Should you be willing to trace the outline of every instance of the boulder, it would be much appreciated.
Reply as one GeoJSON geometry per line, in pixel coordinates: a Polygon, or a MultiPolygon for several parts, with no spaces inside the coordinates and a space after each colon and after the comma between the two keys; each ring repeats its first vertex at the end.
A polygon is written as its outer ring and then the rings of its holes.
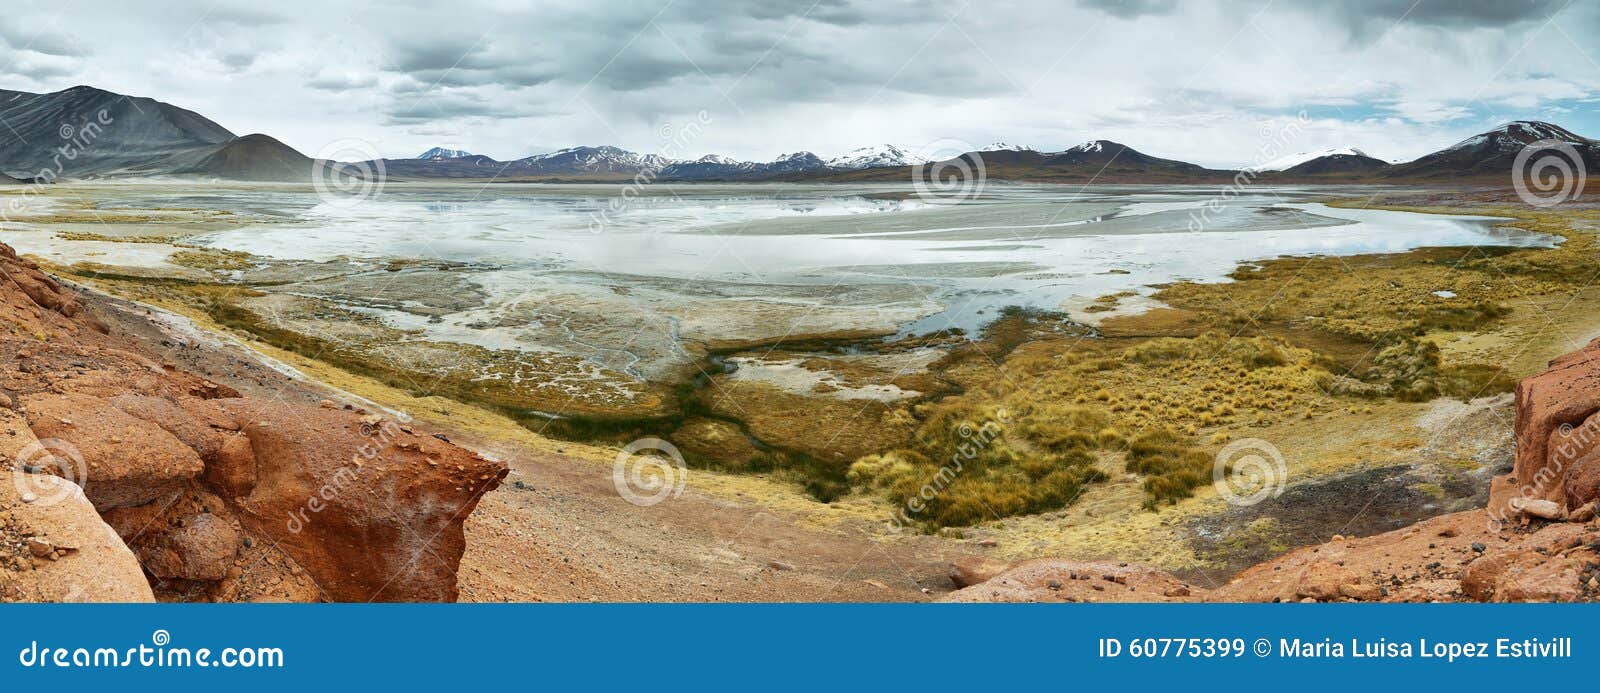
{"type": "Polygon", "coordinates": [[[1600,453],[1591,453],[1578,460],[1568,471],[1565,486],[1565,502],[1567,510],[1575,510],[1600,499],[1600,453]]]}
{"type": "Polygon", "coordinates": [[[978,556],[963,556],[955,559],[949,567],[948,575],[957,588],[962,588],[981,583],[991,579],[1008,569],[1010,564],[978,556]]]}
{"type": "Polygon", "coordinates": [[[204,581],[218,581],[226,576],[242,546],[244,535],[238,522],[220,498],[196,485],[146,505],[108,510],[103,517],[136,554],[145,570],[156,578],[204,581]]]}
{"type": "Polygon", "coordinates": [[[1319,560],[1311,563],[1303,568],[1298,575],[1295,598],[1323,601],[1335,600],[1345,595],[1343,588],[1348,585],[1359,584],[1360,579],[1352,570],[1331,561],[1319,560]]]}

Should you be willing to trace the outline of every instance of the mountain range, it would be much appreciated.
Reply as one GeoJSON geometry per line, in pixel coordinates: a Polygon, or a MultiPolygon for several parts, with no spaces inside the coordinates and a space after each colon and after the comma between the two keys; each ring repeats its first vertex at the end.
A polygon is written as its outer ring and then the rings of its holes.
{"type": "MultiPolygon", "coordinates": [[[[1352,147],[1291,154],[1240,169],[1212,169],[1186,162],[1153,156],[1110,140],[1092,140],[1056,153],[998,142],[936,163],[906,147],[887,144],[864,147],[828,159],[804,150],[757,163],[713,154],[684,161],[607,146],[578,146],[507,161],[452,148],[434,147],[412,158],[364,162],[357,170],[381,170],[393,180],[440,179],[621,181],[643,176],[655,181],[903,181],[944,164],[982,165],[987,178],[1021,181],[1099,183],[1229,183],[1241,175],[1273,182],[1443,182],[1504,184],[1519,152],[1532,142],[1551,139],[1571,146],[1589,170],[1600,170],[1600,143],[1550,123],[1517,120],[1409,162],[1390,163],[1352,147]]],[[[0,118],[12,136],[0,140],[0,183],[126,176],[173,176],[231,180],[306,181],[319,166],[328,171],[330,162],[314,160],[266,134],[237,135],[198,113],[152,99],[121,95],[86,85],[46,94],[0,90],[0,118]]]]}

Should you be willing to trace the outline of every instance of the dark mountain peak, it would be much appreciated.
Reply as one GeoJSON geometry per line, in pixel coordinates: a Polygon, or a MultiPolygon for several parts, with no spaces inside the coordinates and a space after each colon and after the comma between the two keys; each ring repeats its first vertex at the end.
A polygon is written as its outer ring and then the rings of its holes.
{"type": "Polygon", "coordinates": [[[1100,139],[1102,140],[1090,140],[1069,149],[1066,152],[1093,153],[1114,150],[1119,151],[1127,148],[1126,146],[1113,141],[1100,139]]]}
{"type": "Polygon", "coordinates": [[[1385,170],[1383,174],[1390,177],[1434,178],[1472,176],[1496,178],[1509,175],[1515,167],[1517,157],[1535,142],[1552,141],[1568,144],[1587,167],[1600,166],[1600,143],[1576,134],[1560,126],[1541,121],[1513,121],[1466,139],[1447,148],[1385,170]]]}
{"type": "Polygon", "coordinates": [[[1461,150],[1500,150],[1515,149],[1535,142],[1551,140],[1573,144],[1591,144],[1591,140],[1580,136],[1560,126],[1542,121],[1513,121],[1461,141],[1444,151],[1461,150]]]}
{"type": "Polygon", "coordinates": [[[1387,162],[1368,155],[1352,148],[1349,153],[1333,153],[1315,157],[1282,170],[1281,174],[1302,176],[1313,175],[1355,175],[1379,172],[1392,166],[1387,162]]]}
{"type": "Polygon", "coordinates": [[[463,158],[473,156],[473,154],[464,150],[434,146],[416,157],[419,160],[442,160],[463,158]]]}
{"type": "Polygon", "coordinates": [[[1137,171],[1151,168],[1200,170],[1201,166],[1179,161],[1159,158],[1145,154],[1123,144],[1108,140],[1099,139],[1089,141],[1045,158],[1044,164],[1050,166],[1065,166],[1080,165],[1132,170],[1137,171]]]}

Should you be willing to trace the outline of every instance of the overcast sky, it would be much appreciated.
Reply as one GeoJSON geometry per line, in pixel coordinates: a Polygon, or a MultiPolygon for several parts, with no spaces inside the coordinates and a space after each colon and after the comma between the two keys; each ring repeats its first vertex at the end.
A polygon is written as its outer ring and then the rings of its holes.
{"type": "Polygon", "coordinates": [[[804,148],[828,157],[858,146],[888,142],[914,150],[1005,141],[1056,151],[1088,139],[1113,139],[1154,155],[1225,167],[1259,160],[1268,140],[1290,132],[1292,151],[1354,145],[1384,159],[1409,159],[1511,119],[1545,119],[1600,138],[1600,2],[1398,0],[1186,2],[1167,0],[1066,0],[1032,2],[744,1],[528,2],[485,0],[346,2],[8,0],[0,16],[0,88],[50,92],[80,83],[161,100],[200,112],[239,134],[266,132],[313,156],[347,137],[361,140],[385,156],[409,156],[438,144],[507,159],[574,144],[605,144],[684,157],[714,152],[759,161],[804,148]],[[706,124],[681,149],[662,140],[704,111],[706,124]]]}

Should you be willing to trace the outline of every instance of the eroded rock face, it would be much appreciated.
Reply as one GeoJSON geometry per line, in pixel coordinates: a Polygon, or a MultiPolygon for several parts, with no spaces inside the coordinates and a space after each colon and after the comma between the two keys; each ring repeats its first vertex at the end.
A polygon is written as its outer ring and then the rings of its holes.
{"type": "Polygon", "coordinates": [[[253,401],[220,384],[154,362],[108,331],[70,292],[0,243],[0,316],[16,328],[0,335],[0,473],[83,490],[66,500],[4,495],[16,485],[0,481],[0,547],[18,556],[0,555],[0,599],[151,601],[151,579],[163,590],[163,599],[320,599],[346,601],[455,600],[456,574],[465,545],[463,523],[484,493],[496,487],[508,469],[443,440],[361,411],[294,403],[253,401]]]}
{"type": "MultiPolygon", "coordinates": [[[[1598,339],[1580,350],[1553,360],[1546,371],[1522,380],[1516,388],[1516,450],[1513,491],[1521,498],[1552,500],[1572,510],[1593,498],[1594,454],[1600,447],[1600,347],[1598,339]],[[1579,474],[1579,486],[1569,495],[1567,486],[1575,471],[1579,474]]],[[[1491,506],[1491,512],[1507,510],[1491,506]]]]}

